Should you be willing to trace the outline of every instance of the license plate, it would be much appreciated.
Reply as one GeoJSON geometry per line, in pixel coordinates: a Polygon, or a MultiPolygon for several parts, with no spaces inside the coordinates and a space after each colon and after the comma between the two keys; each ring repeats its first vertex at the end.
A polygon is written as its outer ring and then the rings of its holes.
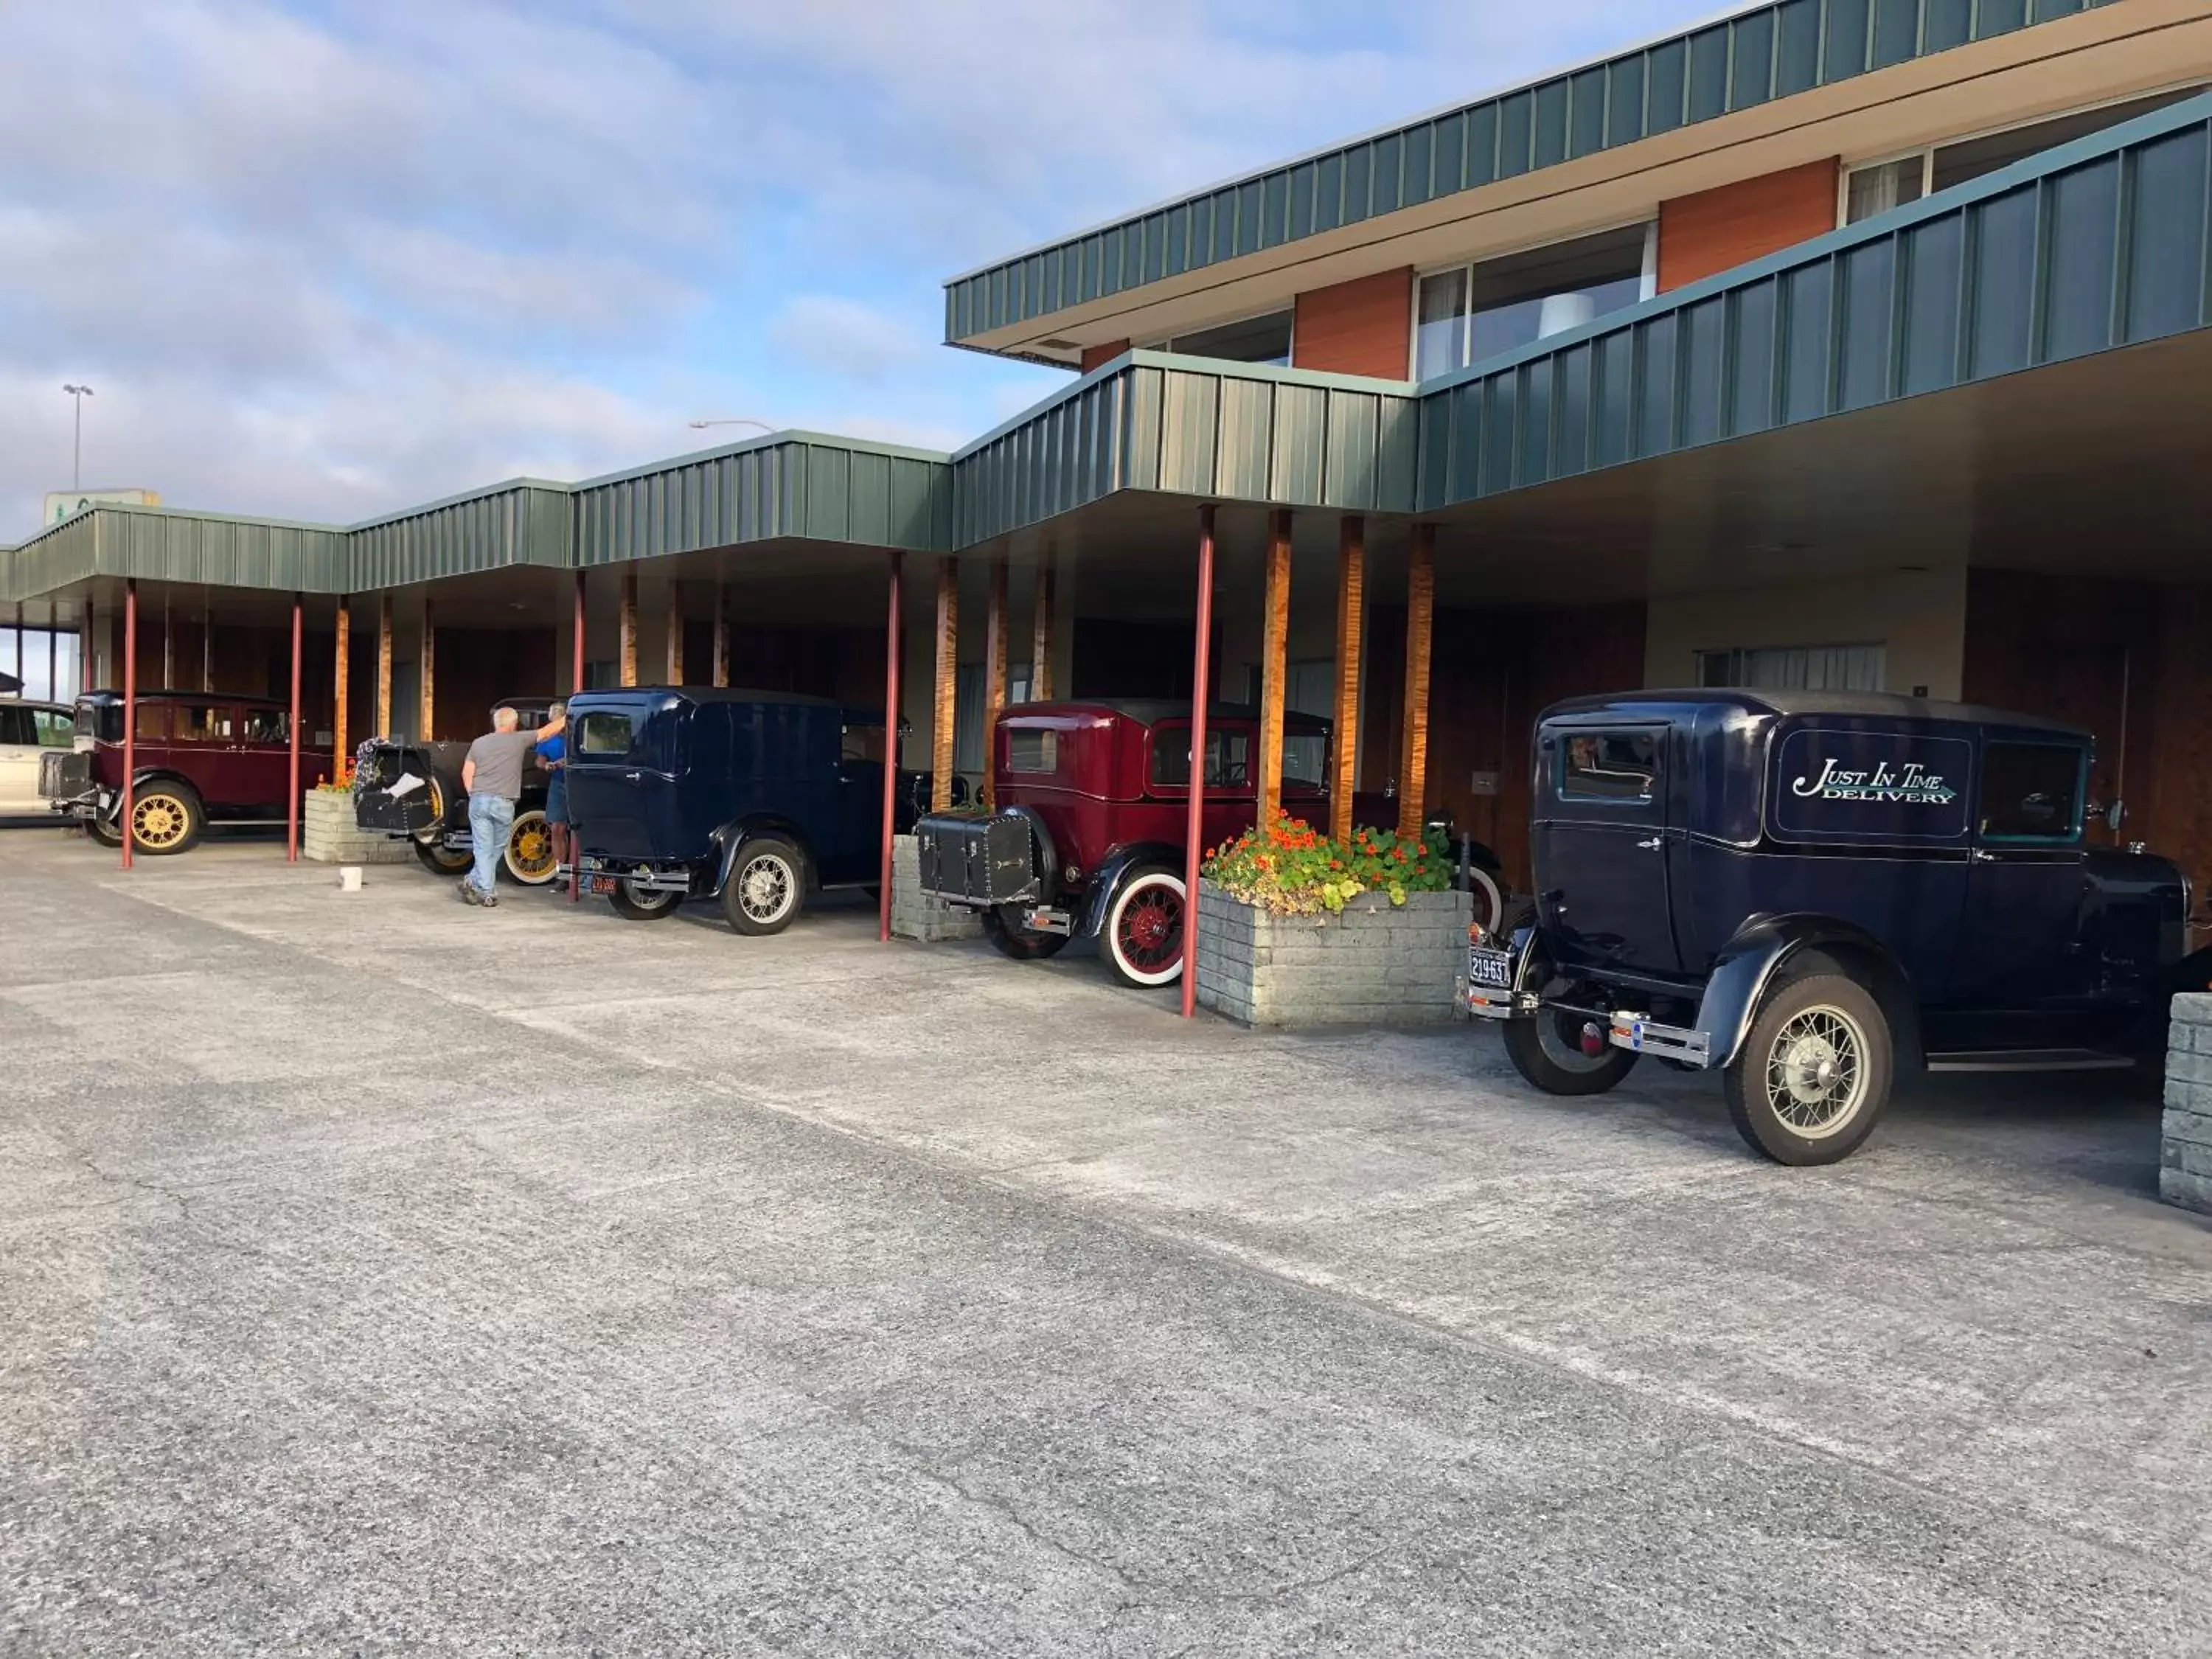
{"type": "Polygon", "coordinates": [[[1480,946],[1470,946],[1468,953],[1468,981],[1470,986],[1506,990],[1511,988],[1513,981],[1511,957],[1508,952],[1480,946]]]}

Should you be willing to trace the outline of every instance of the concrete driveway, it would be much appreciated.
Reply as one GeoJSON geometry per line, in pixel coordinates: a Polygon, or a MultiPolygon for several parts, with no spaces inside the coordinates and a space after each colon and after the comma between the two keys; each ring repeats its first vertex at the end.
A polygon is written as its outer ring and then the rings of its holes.
{"type": "Polygon", "coordinates": [[[0,836],[0,1642],[11,1653],[877,1654],[2203,1653],[2212,1626],[2212,1231],[2155,1203],[2155,1086],[1954,1083],[1904,1101],[1867,1152],[1832,1171],[1782,1171],[1742,1152],[1712,1080],[1651,1070],[1591,1103],[1532,1097],[1487,1032],[1287,1039],[1173,1018],[1169,996],[1118,991],[1092,963],[1015,966],[978,947],[878,946],[864,911],[826,911],[775,940],[740,940],[702,915],[645,925],[532,894],[479,913],[414,869],[372,869],[360,895],[261,846],[216,846],[123,876],[108,854],[45,834],[0,836]]]}

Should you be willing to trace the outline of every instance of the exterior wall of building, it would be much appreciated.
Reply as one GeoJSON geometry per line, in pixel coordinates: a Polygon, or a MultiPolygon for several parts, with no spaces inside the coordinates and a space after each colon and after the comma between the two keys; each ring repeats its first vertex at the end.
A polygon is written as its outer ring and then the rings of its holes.
{"type": "Polygon", "coordinates": [[[1292,341],[1293,367],[1395,380],[1407,378],[1411,345],[1413,270],[1404,267],[1299,294],[1295,301],[1292,341]]]}
{"type": "Polygon", "coordinates": [[[1698,682],[1698,652],[1708,650],[1881,644],[1886,651],[1884,690],[1907,694],[1923,684],[1933,699],[1958,699],[1962,692],[1967,617],[1967,574],[1963,568],[1781,585],[1733,587],[1723,591],[1656,598],[1649,602],[1642,683],[1649,687],[1692,686],[1698,682]]]}
{"type": "Polygon", "coordinates": [[[1131,349],[1131,341],[1126,337],[1083,349],[1079,363],[1080,372],[1086,373],[1101,366],[1131,349]]]}
{"type": "Polygon", "coordinates": [[[1832,158],[1662,203],[1659,211],[1658,288],[1667,292],[1837,228],[1840,162],[1832,158]]]}

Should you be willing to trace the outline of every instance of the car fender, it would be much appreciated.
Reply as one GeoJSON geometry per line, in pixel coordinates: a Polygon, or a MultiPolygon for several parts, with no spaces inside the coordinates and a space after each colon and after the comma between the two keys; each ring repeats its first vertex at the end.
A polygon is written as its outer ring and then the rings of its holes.
{"type": "Polygon", "coordinates": [[[789,841],[800,853],[806,864],[805,878],[810,887],[813,884],[814,856],[810,838],[801,827],[787,817],[771,813],[754,813],[734,819],[713,833],[716,872],[708,896],[720,896],[730,878],[736,857],[746,841],[760,835],[771,835],[789,841]]]}
{"type": "Polygon", "coordinates": [[[1185,866],[1184,848],[1164,842],[1137,842],[1112,850],[1091,872],[1083,912],[1075,931],[1078,938],[1094,935],[1103,927],[1107,911],[1117,890],[1134,870],[1162,866],[1179,872],[1185,866]]]}
{"type": "MultiPolygon", "coordinates": [[[[1841,945],[1883,965],[1893,984],[1910,995],[1910,982],[1892,951],[1868,931],[1837,918],[1818,915],[1770,915],[1748,918],[1718,955],[1703,992],[1696,1027],[1709,1039],[1709,1066],[1719,1069],[1734,1062],[1768,988],[1791,960],[1808,951],[1841,945]]],[[[1917,1033],[1908,1028],[1893,1033],[1901,1046],[1917,1040],[1917,1033]]],[[[1889,987],[1879,984],[1871,988],[1880,998],[1889,987]]],[[[1916,1011],[1909,1007],[1891,1012],[1910,1016],[1916,1011]]]]}
{"type": "MultiPolygon", "coordinates": [[[[131,789],[133,795],[150,784],[172,783],[185,789],[204,808],[205,799],[204,793],[188,776],[173,768],[157,767],[139,767],[133,770],[131,789]]],[[[118,790],[106,811],[101,814],[102,821],[113,821],[119,818],[124,792],[118,790]]]]}

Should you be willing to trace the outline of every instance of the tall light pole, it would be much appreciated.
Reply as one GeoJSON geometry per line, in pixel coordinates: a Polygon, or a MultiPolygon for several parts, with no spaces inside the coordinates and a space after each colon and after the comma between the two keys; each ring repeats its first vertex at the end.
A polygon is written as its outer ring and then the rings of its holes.
{"type": "Polygon", "coordinates": [[[693,429],[703,429],[718,426],[739,425],[757,427],[765,434],[773,434],[774,428],[768,422],[755,417],[733,417],[724,419],[705,419],[691,420],[688,423],[693,429]]]}
{"type": "Polygon", "coordinates": [[[94,394],[94,389],[88,385],[66,384],[64,388],[65,392],[72,396],[75,410],[75,432],[73,446],[72,492],[81,490],[82,423],[82,399],[94,394]]]}

